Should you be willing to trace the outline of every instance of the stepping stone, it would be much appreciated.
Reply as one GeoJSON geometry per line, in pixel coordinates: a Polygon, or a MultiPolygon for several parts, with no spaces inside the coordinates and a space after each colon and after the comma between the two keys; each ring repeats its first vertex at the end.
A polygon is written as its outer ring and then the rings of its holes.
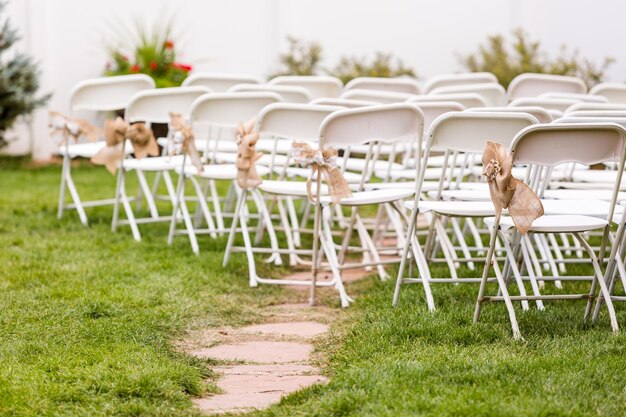
{"type": "Polygon", "coordinates": [[[265,363],[286,363],[291,362],[306,361],[313,349],[313,345],[309,344],[286,342],[275,342],[259,341],[257,342],[249,342],[238,344],[226,344],[199,350],[192,352],[193,355],[201,357],[209,357],[224,360],[241,360],[250,362],[265,363]]]}
{"type": "Polygon", "coordinates": [[[206,398],[195,399],[194,403],[203,410],[215,413],[225,412],[244,411],[254,408],[263,408],[279,401],[282,396],[308,386],[318,383],[327,382],[326,378],[318,375],[306,376],[282,376],[274,374],[263,374],[259,375],[226,375],[220,379],[218,385],[225,393],[206,398]]]}
{"type": "Polygon", "coordinates": [[[313,374],[319,370],[311,365],[291,364],[265,364],[263,365],[240,365],[217,367],[213,368],[214,371],[223,375],[259,375],[270,374],[278,376],[291,376],[298,375],[313,374]]]}
{"type": "Polygon", "coordinates": [[[263,334],[268,334],[284,336],[297,336],[311,338],[326,333],[328,330],[328,325],[312,321],[304,321],[302,322],[269,323],[249,326],[239,329],[240,332],[250,334],[254,334],[258,333],[263,334]]]}

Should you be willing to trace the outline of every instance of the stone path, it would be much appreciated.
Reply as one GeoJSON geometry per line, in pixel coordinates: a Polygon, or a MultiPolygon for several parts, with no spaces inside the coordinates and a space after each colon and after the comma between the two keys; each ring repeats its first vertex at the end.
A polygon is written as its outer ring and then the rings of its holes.
{"type": "Polygon", "coordinates": [[[264,408],[280,401],[282,396],[314,384],[327,382],[326,378],[320,375],[320,370],[313,365],[311,357],[313,350],[312,340],[327,333],[328,323],[339,313],[334,309],[320,306],[311,307],[306,304],[285,304],[268,307],[263,313],[271,322],[239,328],[208,329],[201,331],[192,332],[183,349],[193,355],[204,358],[211,358],[234,363],[213,368],[220,376],[216,383],[223,393],[203,398],[198,398],[193,401],[199,408],[209,414],[248,412],[256,408],[264,408]]]}

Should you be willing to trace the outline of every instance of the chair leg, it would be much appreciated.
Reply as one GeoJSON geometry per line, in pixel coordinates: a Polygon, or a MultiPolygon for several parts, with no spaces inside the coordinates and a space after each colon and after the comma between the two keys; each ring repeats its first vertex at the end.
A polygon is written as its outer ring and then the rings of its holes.
{"type": "MultiPolygon", "coordinates": [[[[500,233],[507,257],[509,261],[508,265],[510,266],[519,290],[521,296],[526,296],[526,293],[523,281],[512,251],[510,243],[502,231],[500,233]]],[[[529,304],[527,300],[521,301],[522,309],[525,311],[529,309],[529,304]]]]}
{"type": "Polygon", "coordinates": [[[348,307],[350,302],[353,301],[347,294],[341,278],[337,256],[334,246],[331,229],[329,222],[331,215],[331,210],[330,206],[325,206],[322,211],[321,221],[323,229],[320,235],[321,240],[320,241],[325,253],[335,281],[335,286],[339,293],[342,307],[344,308],[348,307]]]}
{"type": "Polygon", "coordinates": [[[259,221],[264,221],[270,240],[270,246],[275,251],[267,261],[268,262],[273,262],[277,266],[283,265],[282,259],[278,250],[279,249],[278,242],[271,218],[271,216],[265,204],[263,197],[257,189],[254,189],[250,191],[257,206],[257,210],[259,214],[259,221]]]}
{"type": "Polygon", "coordinates": [[[181,195],[184,196],[185,192],[185,185],[186,179],[185,174],[182,172],[180,173],[176,193],[176,198],[172,212],[172,217],[171,215],[167,244],[170,245],[172,244],[176,229],[177,219],[176,213],[178,212],[180,204],[179,203],[181,195]]]}
{"type": "Polygon", "coordinates": [[[278,209],[281,222],[283,225],[288,248],[289,250],[289,266],[296,266],[298,262],[295,253],[296,249],[290,224],[283,201],[279,198],[276,205],[278,209]]]}
{"type": "Polygon", "coordinates": [[[113,213],[111,227],[112,232],[116,232],[118,224],[119,216],[119,207],[121,199],[121,191],[122,177],[123,173],[122,169],[119,169],[117,175],[116,187],[114,205],[113,209],[113,213]]]}
{"type": "MultiPolygon", "coordinates": [[[[220,203],[218,191],[214,180],[210,180],[209,185],[213,206],[213,210],[214,210],[217,227],[220,230],[224,230],[224,222],[221,208],[220,203]]],[[[219,234],[222,235],[221,231],[219,234]]]]}
{"type": "Polygon", "coordinates": [[[286,199],[288,213],[291,224],[291,228],[293,236],[294,244],[297,247],[301,247],[301,236],[298,230],[299,226],[299,223],[293,199],[291,196],[287,196],[286,199]]]}
{"type": "Polygon", "coordinates": [[[247,190],[242,190],[237,194],[237,199],[234,210],[229,234],[227,244],[225,250],[223,262],[223,267],[226,267],[227,263],[228,263],[234,242],[236,231],[240,216],[242,215],[243,207],[244,202],[247,197],[247,190]]]}
{"type": "MultiPolygon", "coordinates": [[[[217,238],[218,234],[219,233],[215,232],[216,226],[213,220],[207,201],[206,196],[200,184],[196,178],[192,176],[190,179],[195,189],[198,201],[199,212],[205,219],[207,226],[209,230],[214,230],[209,234],[213,238],[217,238]]],[[[221,230],[223,230],[223,222],[221,230]]],[[[194,221],[194,226],[196,224],[194,221]]]]}
{"type": "Polygon", "coordinates": [[[154,196],[151,191],[146,179],[144,172],[140,170],[136,170],[136,174],[138,179],[139,184],[142,190],[152,218],[158,218],[159,215],[154,198],[154,196]]]}
{"type": "Polygon", "coordinates": [[[69,165],[66,171],[66,184],[71,196],[78,214],[81,222],[84,226],[88,226],[88,220],[79,195],[71,176],[69,165]]]}
{"type": "Polygon", "coordinates": [[[134,240],[141,241],[141,237],[134,215],[131,204],[126,193],[125,188],[125,171],[121,170],[120,198],[125,211],[126,216],[129,223],[134,240]]]}
{"type": "Polygon", "coordinates": [[[600,294],[599,299],[603,299],[606,304],[610,320],[612,331],[617,332],[619,330],[613,304],[597,258],[593,249],[583,237],[578,233],[573,233],[573,234],[590,257],[591,258],[595,273],[594,277],[594,281],[597,281],[600,287],[600,294]]]}
{"type": "MultiPolygon", "coordinates": [[[[509,296],[507,287],[499,267],[497,260],[494,256],[495,244],[499,227],[496,223],[492,231],[490,245],[485,263],[474,315],[474,323],[477,323],[480,317],[481,309],[484,300],[484,296],[488,279],[489,271],[492,265],[493,265],[498,285],[508,311],[510,321],[514,339],[518,340],[523,339],[520,332],[512,302],[509,296]]],[[[506,235],[502,237],[506,240],[506,235]]]]}
{"type": "MultiPolygon", "coordinates": [[[[395,285],[394,293],[392,301],[392,306],[396,306],[399,298],[400,290],[404,277],[404,273],[409,253],[409,251],[416,239],[415,234],[416,223],[418,214],[418,210],[412,210],[410,220],[409,218],[407,233],[407,241],[408,241],[403,250],[395,285]]],[[[417,263],[417,256],[416,261],[417,263]]]]}
{"type": "Polygon", "coordinates": [[[58,211],[57,215],[58,219],[61,219],[63,214],[65,203],[66,179],[66,175],[67,177],[69,171],[71,162],[68,156],[65,154],[63,161],[61,174],[61,178],[59,196],[58,207],[58,211]]]}
{"type": "MultiPolygon", "coordinates": [[[[522,236],[521,244],[522,254],[526,267],[533,292],[534,296],[540,296],[540,287],[537,281],[535,271],[536,273],[536,266],[538,266],[531,261],[532,256],[529,250],[529,245],[531,245],[530,240],[527,235],[522,236]]],[[[536,303],[538,310],[544,310],[544,305],[542,300],[536,300],[536,303]]],[[[539,270],[537,274],[541,277],[541,271],[539,270]]]]}

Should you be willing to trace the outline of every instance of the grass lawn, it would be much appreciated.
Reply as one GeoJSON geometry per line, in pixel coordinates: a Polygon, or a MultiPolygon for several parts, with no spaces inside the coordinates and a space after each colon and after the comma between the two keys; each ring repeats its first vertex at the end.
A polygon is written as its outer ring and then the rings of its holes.
{"type": "MultiPolygon", "coordinates": [[[[111,207],[89,209],[91,228],[84,228],[71,212],[60,221],[55,218],[60,166],[29,168],[25,160],[0,158],[0,343],[0,416],[108,415],[185,416],[198,414],[193,408],[190,397],[215,392],[209,363],[177,353],[171,342],[190,328],[226,325],[237,326],[253,322],[260,307],[290,299],[290,291],[269,285],[249,290],[244,256],[234,256],[228,268],[221,268],[223,240],[201,239],[201,256],[194,257],[185,238],[179,236],[171,247],[166,246],[167,224],[142,226],[143,243],[135,243],[126,227],[115,234],[110,233],[111,207]]],[[[610,334],[606,313],[595,327],[582,324],[583,302],[549,302],[546,312],[517,313],[526,342],[513,342],[504,305],[486,305],[480,325],[470,324],[477,286],[434,286],[438,312],[427,314],[420,287],[404,287],[399,308],[390,308],[393,282],[381,283],[371,277],[348,288],[359,300],[317,347],[328,354],[321,364],[332,380],[328,385],[313,387],[292,395],[271,408],[253,414],[261,416],[363,416],[367,415],[492,416],[626,416],[626,336],[610,334]]],[[[84,198],[112,196],[115,181],[105,170],[82,165],[74,178],[84,198]]],[[[626,326],[626,306],[617,304],[619,325],[626,326]]]]}

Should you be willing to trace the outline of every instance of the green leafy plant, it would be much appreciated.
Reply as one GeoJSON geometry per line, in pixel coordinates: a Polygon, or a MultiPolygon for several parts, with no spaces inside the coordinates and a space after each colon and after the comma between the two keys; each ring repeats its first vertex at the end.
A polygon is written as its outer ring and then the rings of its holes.
{"type": "Polygon", "coordinates": [[[120,37],[124,42],[117,42],[121,45],[131,45],[130,50],[126,50],[120,46],[109,47],[110,58],[104,74],[110,76],[142,73],[151,76],[155,81],[157,87],[172,87],[179,86],[192,70],[192,65],[178,63],[176,47],[172,34],[173,20],[162,21],[150,28],[136,18],[134,30],[124,29],[120,37]]]}
{"type": "Polygon", "coordinates": [[[414,69],[404,64],[400,59],[396,59],[394,64],[393,55],[380,52],[376,52],[373,58],[369,61],[367,57],[342,57],[339,63],[333,70],[329,71],[330,74],[342,80],[342,82],[346,83],[355,78],[360,77],[397,77],[401,76],[416,77],[414,69]]]}
{"type": "Polygon", "coordinates": [[[319,72],[319,65],[322,58],[322,49],[321,45],[315,42],[307,42],[288,35],[287,40],[289,45],[288,52],[279,55],[279,61],[283,67],[269,78],[282,75],[317,75],[319,72]]]}
{"type": "Polygon", "coordinates": [[[614,59],[606,56],[601,64],[597,64],[587,59],[580,58],[578,50],[569,51],[564,45],[556,58],[550,58],[546,52],[541,49],[541,42],[530,40],[528,34],[521,29],[513,31],[513,38],[509,47],[507,47],[505,38],[501,35],[495,35],[489,36],[485,44],[480,45],[478,51],[472,54],[460,57],[461,64],[468,70],[474,72],[488,71],[494,74],[500,83],[506,88],[514,77],[526,72],[579,76],[590,87],[602,81],[608,68],[614,63],[614,59]]]}
{"type": "Polygon", "coordinates": [[[3,55],[12,47],[19,38],[16,30],[11,26],[9,21],[2,16],[6,4],[0,1],[0,23],[1,27],[0,38],[0,149],[8,143],[4,133],[12,127],[19,117],[29,115],[36,109],[44,105],[50,98],[50,94],[40,97],[36,96],[39,86],[39,70],[32,58],[24,54],[17,53],[8,59],[3,59],[3,55]]]}

